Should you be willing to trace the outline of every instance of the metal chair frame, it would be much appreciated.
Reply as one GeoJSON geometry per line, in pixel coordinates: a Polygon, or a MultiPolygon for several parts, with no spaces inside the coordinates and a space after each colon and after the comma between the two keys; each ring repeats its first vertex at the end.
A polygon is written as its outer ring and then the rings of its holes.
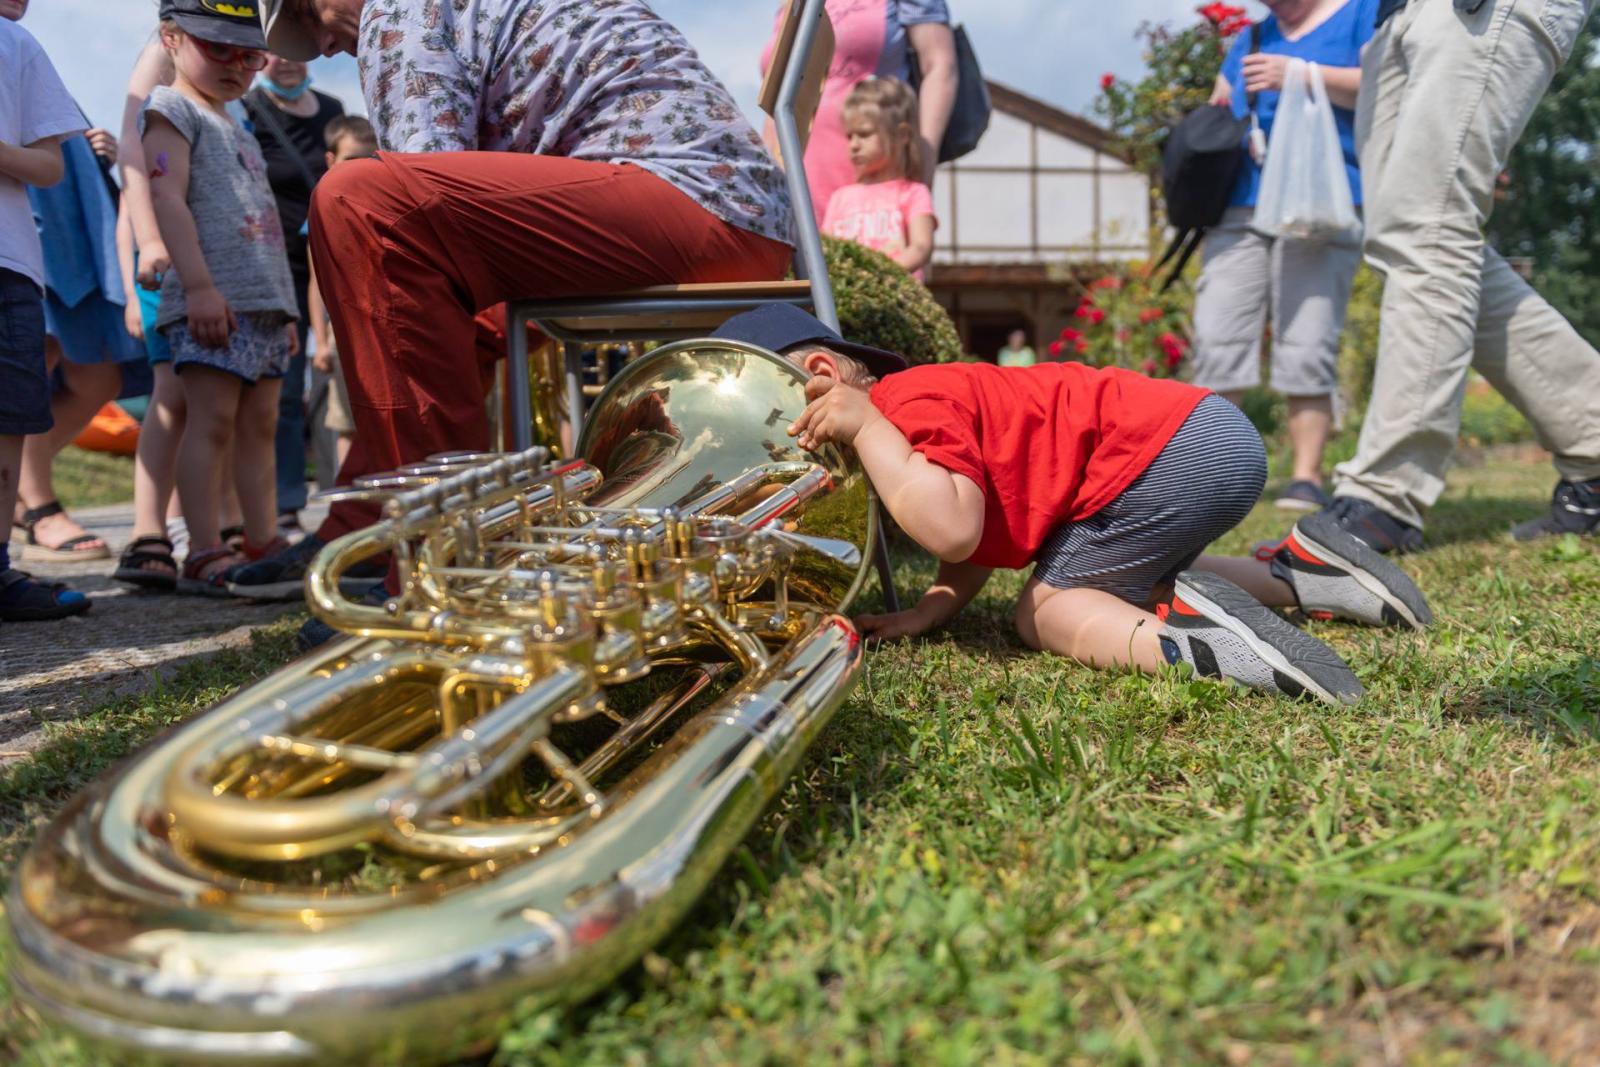
{"type": "MultiPolygon", "coordinates": [[[[702,317],[709,312],[729,315],[778,301],[812,309],[819,320],[837,332],[839,319],[824,256],[820,231],[802,161],[812,115],[799,115],[797,104],[806,88],[821,94],[819,85],[806,85],[813,51],[826,19],[825,0],[794,0],[802,6],[798,25],[784,29],[795,34],[775,97],[765,85],[761,104],[775,124],[794,216],[797,239],[796,274],[809,284],[809,294],[763,295],[683,292],[669,286],[658,296],[647,290],[601,296],[512,302],[508,308],[509,362],[506,380],[510,403],[512,445],[520,451],[532,445],[531,374],[527,324],[535,323],[546,336],[564,343],[564,387],[574,443],[581,433],[585,401],[581,353],[575,342],[602,340],[660,340],[696,336],[704,330],[656,326],[636,329],[610,327],[595,331],[564,327],[560,323],[586,319],[619,319],[669,316],[702,317]]],[[[900,609],[889,561],[885,523],[879,522],[874,557],[887,608],[892,612],[900,609]]],[[[782,39],[773,63],[781,62],[782,39]]]]}

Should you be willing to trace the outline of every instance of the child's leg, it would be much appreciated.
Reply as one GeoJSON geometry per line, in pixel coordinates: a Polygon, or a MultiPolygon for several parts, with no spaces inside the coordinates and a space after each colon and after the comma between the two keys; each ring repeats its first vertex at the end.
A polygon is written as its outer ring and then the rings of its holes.
{"type": "Polygon", "coordinates": [[[1058,589],[1032,578],[1025,586],[1016,608],[1015,621],[1020,635],[1031,648],[1053,652],[1093,667],[1129,667],[1152,674],[1167,662],[1158,640],[1162,624],[1157,616],[1104,591],[1086,588],[1058,589]]]}
{"type": "Polygon", "coordinates": [[[1282,608],[1295,607],[1298,603],[1294,588],[1273,574],[1271,560],[1262,560],[1252,557],[1230,557],[1202,555],[1190,569],[1218,574],[1246,591],[1255,599],[1266,606],[1282,608]]]}
{"type": "Polygon", "coordinates": [[[222,465],[230,441],[244,383],[235,375],[201,364],[185,364],[178,377],[183,389],[186,408],[185,427],[177,450],[176,487],[191,539],[191,554],[214,547],[220,543],[219,504],[223,473],[222,465]]]}
{"type": "Polygon", "coordinates": [[[247,543],[258,548],[267,546],[277,535],[277,513],[275,446],[282,379],[265,378],[243,390],[239,399],[237,425],[234,446],[234,480],[243,514],[247,543]]]}
{"type": "Polygon", "coordinates": [[[244,512],[241,500],[241,487],[239,481],[237,451],[240,428],[236,426],[235,434],[224,457],[222,467],[224,474],[222,482],[220,512],[220,523],[223,529],[239,528],[245,525],[244,512]]]}
{"type": "Polygon", "coordinates": [[[183,434],[185,418],[184,392],[169,361],[153,364],[154,387],[146,417],[142,424],[136,455],[134,489],[134,536],[164,536],[169,509],[173,502],[174,477],[178,444],[183,434]]]}
{"type": "Polygon", "coordinates": [[[0,434],[0,536],[0,546],[6,545],[9,541],[18,490],[19,474],[24,443],[23,436],[0,434]]]}

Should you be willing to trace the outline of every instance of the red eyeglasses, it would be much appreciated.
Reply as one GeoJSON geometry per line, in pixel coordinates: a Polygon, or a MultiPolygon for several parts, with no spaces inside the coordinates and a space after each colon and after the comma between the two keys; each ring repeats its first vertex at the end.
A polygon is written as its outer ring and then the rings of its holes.
{"type": "Polygon", "coordinates": [[[221,65],[236,65],[252,72],[263,70],[267,64],[268,57],[266,52],[259,50],[234,47],[204,40],[191,35],[191,39],[203,54],[210,60],[221,65]]]}

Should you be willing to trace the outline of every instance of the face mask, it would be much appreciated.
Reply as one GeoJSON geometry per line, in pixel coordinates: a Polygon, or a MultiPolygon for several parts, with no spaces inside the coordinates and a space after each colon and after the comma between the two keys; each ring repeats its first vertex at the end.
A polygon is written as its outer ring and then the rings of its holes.
{"type": "Polygon", "coordinates": [[[275,96],[287,102],[292,102],[300,98],[311,88],[312,78],[308,71],[304,80],[298,85],[292,88],[281,87],[270,78],[263,76],[262,81],[265,88],[275,96]]]}

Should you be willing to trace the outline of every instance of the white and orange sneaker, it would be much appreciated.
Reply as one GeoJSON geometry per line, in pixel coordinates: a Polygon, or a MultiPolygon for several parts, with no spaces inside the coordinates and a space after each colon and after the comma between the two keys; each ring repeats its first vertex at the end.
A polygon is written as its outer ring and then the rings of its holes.
{"type": "Polygon", "coordinates": [[[1331,704],[1354,704],[1365,690],[1339,654],[1255,600],[1244,589],[1210,572],[1186,571],[1177,576],[1173,600],[1159,613],[1165,624],[1159,636],[1168,663],[1189,662],[1198,676],[1228,679],[1250,688],[1296,697],[1310,695],[1331,704]]]}
{"type": "Polygon", "coordinates": [[[1432,623],[1432,613],[1422,592],[1400,568],[1343,527],[1329,514],[1320,513],[1300,519],[1281,543],[1263,549],[1257,556],[1270,561],[1273,575],[1293,587],[1301,609],[1309,618],[1340,619],[1376,626],[1406,626],[1418,630],[1432,623]]]}

